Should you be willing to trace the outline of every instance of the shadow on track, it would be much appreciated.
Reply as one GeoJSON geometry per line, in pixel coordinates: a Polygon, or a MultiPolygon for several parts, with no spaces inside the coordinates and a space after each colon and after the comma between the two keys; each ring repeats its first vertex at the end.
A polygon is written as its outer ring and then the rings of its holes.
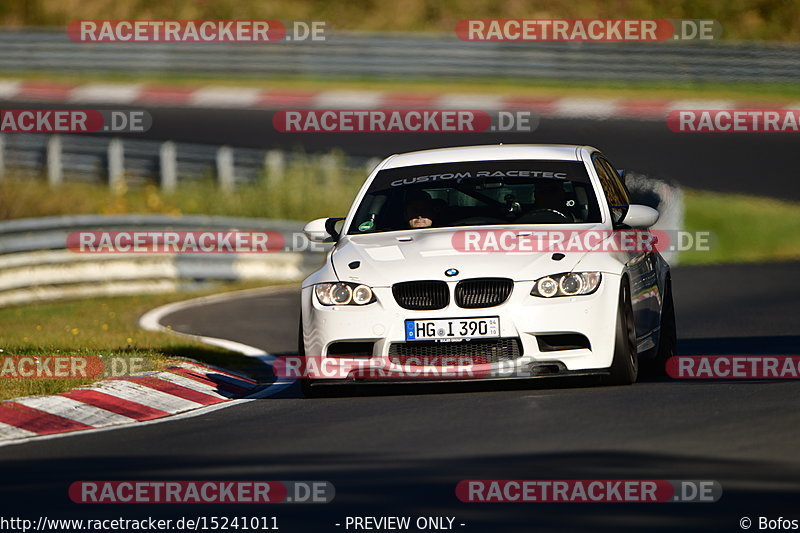
{"type": "Polygon", "coordinates": [[[684,450],[675,455],[603,451],[499,455],[487,449],[484,454],[445,460],[401,459],[367,448],[350,454],[294,454],[271,449],[266,442],[263,452],[227,456],[196,451],[184,456],[166,454],[145,456],[108,453],[104,456],[6,461],[0,463],[4,476],[0,489],[4,504],[18,515],[37,515],[45,503],[49,517],[104,518],[153,516],[163,518],[204,515],[278,515],[282,529],[297,531],[333,531],[344,515],[369,515],[454,516],[472,531],[617,531],[622,530],[673,531],[677,528],[707,531],[734,530],[740,516],[781,516],[792,509],[800,492],[800,471],[773,463],[732,461],[704,455],[701,450],[684,450]],[[328,480],[336,486],[335,505],[278,505],[266,509],[250,505],[78,505],[70,502],[66,492],[72,480],[101,480],[105,479],[124,480],[328,480]],[[723,484],[723,497],[719,502],[702,504],[545,503],[493,504],[460,502],[455,496],[455,485],[463,479],[715,479],[723,484]],[[765,485],[758,489],[738,489],[740,480],[759,478],[765,485]]]}

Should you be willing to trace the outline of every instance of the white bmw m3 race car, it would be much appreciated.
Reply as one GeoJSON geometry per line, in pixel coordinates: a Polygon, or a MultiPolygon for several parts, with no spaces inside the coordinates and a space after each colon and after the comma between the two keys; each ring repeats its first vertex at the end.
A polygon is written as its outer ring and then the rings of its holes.
{"type": "Polygon", "coordinates": [[[323,266],[302,282],[299,350],[306,362],[302,382],[305,391],[323,384],[380,381],[533,378],[576,375],[601,375],[606,384],[635,383],[641,366],[662,367],[675,350],[676,336],[669,267],[653,245],[646,230],[658,220],[657,210],[633,203],[620,174],[597,149],[587,146],[559,145],[502,145],[448,148],[393,155],[382,161],[366,180],[346,217],[314,220],[303,229],[310,241],[335,243],[323,266]]]}

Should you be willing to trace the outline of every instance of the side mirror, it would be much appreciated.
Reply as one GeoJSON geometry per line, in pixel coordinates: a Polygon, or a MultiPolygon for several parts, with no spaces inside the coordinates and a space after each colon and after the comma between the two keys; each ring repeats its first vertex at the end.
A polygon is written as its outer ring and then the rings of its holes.
{"type": "Polygon", "coordinates": [[[303,230],[304,234],[311,242],[326,243],[334,242],[338,241],[340,235],[336,230],[334,226],[338,221],[344,220],[344,218],[321,218],[312,221],[306,224],[303,230]]]}
{"type": "Polygon", "coordinates": [[[631,204],[621,222],[623,224],[632,228],[644,229],[653,226],[658,220],[660,215],[658,211],[650,207],[637,204],[631,204]]]}

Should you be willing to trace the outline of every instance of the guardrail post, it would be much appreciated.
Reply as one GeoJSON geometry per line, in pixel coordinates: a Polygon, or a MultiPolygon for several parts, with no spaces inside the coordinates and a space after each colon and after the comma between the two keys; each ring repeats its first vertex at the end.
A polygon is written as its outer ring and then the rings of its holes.
{"type": "Polygon", "coordinates": [[[108,149],[108,182],[111,189],[116,192],[120,191],[125,187],[124,172],[124,151],[122,139],[114,138],[109,142],[108,149]]]}
{"type": "Polygon", "coordinates": [[[277,150],[270,150],[266,152],[265,160],[266,181],[269,187],[276,185],[283,181],[286,169],[286,158],[284,152],[277,150]]]}
{"type": "Polygon", "coordinates": [[[165,191],[174,191],[177,187],[177,178],[176,149],[175,144],[171,141],[166,141],[161,146],[159,155],[160,159],[160,186],[165,191]]]}
{"type": "Polygon", "coordinates": [[[60,186],[63,180],[62,169],[62,149],[61,140],[58,135],[53,135],[48,139],[47,146],[47,153],[46,158],[48,182],[50,186],[55,187],[60,186]]]}
{"type": "Polygon", "coordinates": [[[222,146],[217,150],[216,157],[216,168],[219,185],[222,190],[228,192],[232,191],[235,187],[234,165],[233,148],[226,146],[222,146]]]}

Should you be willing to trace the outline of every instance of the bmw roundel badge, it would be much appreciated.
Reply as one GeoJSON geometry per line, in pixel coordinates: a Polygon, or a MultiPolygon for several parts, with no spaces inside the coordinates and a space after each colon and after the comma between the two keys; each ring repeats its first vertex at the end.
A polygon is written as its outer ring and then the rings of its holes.
{"type": "Polygon", "coordinates": [[[449,277],[457,276],[459,273],[459,271],[458,270],[454,268],[450,268],[445,271],[445,275],[449,277]]]}

